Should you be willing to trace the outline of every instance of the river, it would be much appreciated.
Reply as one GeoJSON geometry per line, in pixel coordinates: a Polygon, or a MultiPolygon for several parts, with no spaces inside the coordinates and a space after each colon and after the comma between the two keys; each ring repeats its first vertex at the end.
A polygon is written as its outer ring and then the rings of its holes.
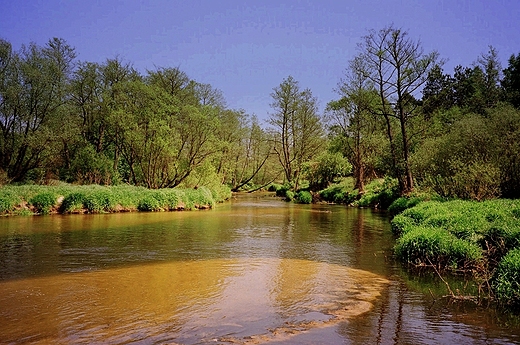
{"type": "MultiPolygon", "coordinates": [[[[263,194],[241,195],[209,211],[13,217],[0,218],[0,344],[385,344],[520,344],[520,321],[515,317],[492,308],[466,303],[455,303],[443,297],[445,285],[433,274],[409,274],[392,256],[393,238],[387,216],[377,211],[326,205],[295,205],[263,194]]],[[[465,288],[472,284],[459,280],[452,280],[453,287],[465,288]]]]}

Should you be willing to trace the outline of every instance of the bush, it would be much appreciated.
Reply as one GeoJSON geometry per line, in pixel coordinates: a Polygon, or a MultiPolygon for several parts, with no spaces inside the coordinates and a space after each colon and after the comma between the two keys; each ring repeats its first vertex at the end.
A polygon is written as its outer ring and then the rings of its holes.
{"type": "Polygon", "coordinates": [[[295,196],[295,198],[298,203],[305,204],[311,204],[312,202],[312,196],[310,192],[308,191],[299,191],[295,196]]]}
{"type": "Polygon", "coordinates": [[[57,199],[57,195],[51,192],[44,192],[34,196],[30,201],[30,203],[34,206],[38,213],[46,214],[50,213],[51,209],[55,206],[57,199]]]}
{"type": "Polygon", "coordinates": [[[115,201],[113,196],[109,190],[101,190],[99,191],[95,191],[91,193],[86,195],[83,199],[83,205],[86,210],[91,213],[108,212],[112,211],[115,207],[115,201]]]}
{"type": "MultiPolygon", "coordinates": [[[[290,191],[291,191],[292,187],[290,184],[286,184],[282,185],[278,185],[278,189],[276,189],[276,196],[281,197],[287,197],[287,192],[290,191]]],[[[294,197],[294,194],[293,195],[294,197]]],[[[292,201],[292,198],[291,199],[292,201]]]]}
{"type": "Polygon", "coordinates": [[[158,211],[162,210],[159,202],[153,195],[150,194],[145,196],[138,202],[137,209],[140,211],[147,212],[158,211]]]}
{"type": "Polygon", "coordinates": [[[399,193],[397,181],[396,179],[386,178],[383,180],[375,180],[370,183],[366,186],[366,192],[362,196],[356,203],[358,207],[373,207],[383,209],[387,209],[392,203],[395,200],[399,197],[399,193]]]}
{"type": "Polygon", "coordinates": [[[355,201],[355,200],[358,195],[357,191],[347,190],[349,189],[345,187],[340,185],[335,185],[323,190],[319,192],[320,197],[325,201],[334,203],[339,204],[349,204],[355,201]]]}
{"type": "Polygon", "coordinates": [[[285,193],[285,198],[287,201],[291,201],[293,200],[295,195],[293,191],[289,190],[288,189],[285,193]]]}
{"type": "Polygon", "coordinates": [[[352,172],[352,166],[346,158],[339,152],[336,153],[324,152],[317,157],[315,162],[307,163],[304,167],[304,176],[308,179],[311,190],[315,191],[320,190],[326,187],[331,183],[332,183],[339,177],[345,176],[352,172]]]}
{"type": "Polygon", "coordinates": [[[516,248],[508,252],[508,253],[500,262],[494,275],[492,285],[496,298],[502,304],[514,308],[520,308],[520,248],[516,248]]]}
{"type": "Polygon", "coordinates": [[[390,206],[388,208],[390,215],[396,215],[402,212],[407,209],[416,206],[420,201],[421,203],[421,198],[417,197],[400,197],[392,202],[390,206]]]}
{"type": "Polygon", "coordinates": [[[83,203],[85,199],[85,193],[81,192],[75,192],[65,196],[63,200],[60,208],[60,212],[65,213],[69,213],[77,211],[82,209],[83,207],[83,203]]]}
{"type": "Polygon", "coordinates": [[[397,235],[401,235],[407,232],[417,225],[413,218],[408,217],[404,215],[399,214],[392,219],[391,226],[392,232],[397,235]]]}

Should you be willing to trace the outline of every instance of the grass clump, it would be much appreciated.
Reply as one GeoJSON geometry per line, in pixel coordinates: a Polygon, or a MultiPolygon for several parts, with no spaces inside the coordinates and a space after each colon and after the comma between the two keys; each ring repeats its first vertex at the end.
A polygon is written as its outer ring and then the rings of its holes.
{"type": "Polygon", "coordinates": [[[64,197],[64,198],[60,207],[60,211],[63,213],[72,213],[77,212],[83,209],[83,203],[85,199],[85,193],[83,192],[73,192],[64,197]]]}
{"type": "Polygon", "coordinates": [[[45,214],[49,214],[52,208],[56,205],[57,200],[57,196],[55,193],[48,191],[50,192],[43,192],[36,195],[30,199],[30,204],[35,208],[38,213],[45,214]]]}
{"type": "Polygon", "coordinates": [[[0,213],[13,215],[30,213],[34,210],[39,213],[46,214],[55,210],[61,213],[97,213],[127,211],[150,211],[213,208],[217,202],[221,202],[229,198],[231,194],[229,187],[209,188],[203,186],[196,189],[190,188],[171,188],[151,190],[145,188],[126,185],[112,186],[87,185],[83,186],[64,185],[50,186],[22,185],[24,186],[5,186],[0,189],[0,213]],[[25,207],[27,199],[29,207],[25,207]]]}
{"type": "Polygon", "coordinates": [[[453,268],[468,267],[472,266],[482,259],[482,249],[476,244],[459,238],[442,229],[434,228],[414,227],[399,238],[395,247],[395,252],[397,256],[408,262],[418,265],[428,265],[433,264],[453,268]]]}
{"type": "Polygon", "coordinates": [[[319,192],[320,198],[327,202],[339,204],[349,204],[355,201],[358,194],[356,190],[347,190],[344,186],[338,185],[333,185],[319,192]]]}
{"type": "Polygon", "coordinates": [[[517,309],[520,308],[520,248],[516,248],[508,252],[508,253],[500,262],[495,272],[492,285],[496,298],[500,303],[509,307],[517,309]]]}
{"type": "Polygon", "coordinates": [[[404,261],[412,263],[425,263],[430,260],[432,264],[443,266],[451,266],[455,262],[459,268],[477,260],[491,271],[501,259],[512,249],[520,247],[520,222],[515,212],[520,206],[520,200],[509,200],[503,199],[480,202],[456,200],[444,202],[436,201],[426,201],[405,210],[392,219],[392,231],[400,237],[395,248],[396,255],[404,261]],[[436,255],[431,255],[430,251],[424,248],[425,244],[431,247],[436,255]]]}
{"type": "Polygon", "coordinates": [[[14,210],[16,205],[20,203],[20,197],[13,193],[9,191],[0,194],[0,214],[8,213],[9,212],[14,210]]]}
{"type": "Polygon", "coordinates": [[[95,190],[90,193],[86,194],[83,199],[83,206],[89,213],[93,213],[112,212],[116,206],[116,202],[114,197],[112,194],[110,189],[105,189],[101,190],[95,190]]]}
{"type": "Polygon", "coordinates": [[[308,191],[306,191],[302,190],[302,191],[297,192],[295,196],[295,200],[299,203],[304,204],[311,204],[313,199],[312,194],[308,191]]]}
{"type": "Polygon", "coordinates": [[[387,209],[399,196],[398,184],[396,179],[388,178],[383,179],[377,179],[370,182],[366,187],[365,193],[353,204],[360,207],[370,207],[383,209],[387,209]]]}

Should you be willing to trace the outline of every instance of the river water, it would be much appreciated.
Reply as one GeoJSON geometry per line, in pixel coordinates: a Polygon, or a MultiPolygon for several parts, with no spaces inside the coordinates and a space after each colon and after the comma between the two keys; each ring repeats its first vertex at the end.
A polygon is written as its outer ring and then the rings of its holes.
{"type": "MultiPolygon", "coordinates": [[[[446,293],[444,284],[432,274],[411,275],[392,258],[393,239],[386,214],[369,210],[326,205],[294,205],[266,195],[237,195],[233,200],[208,211],[26,217],[0,218],[0,344],[349,344],[520,344],[520,322],[515,317],[487,307],[455,303],[441,296],[446,293]]],[[[452,287],[471,290],[471,284],[455,279],[452,287]]]]}

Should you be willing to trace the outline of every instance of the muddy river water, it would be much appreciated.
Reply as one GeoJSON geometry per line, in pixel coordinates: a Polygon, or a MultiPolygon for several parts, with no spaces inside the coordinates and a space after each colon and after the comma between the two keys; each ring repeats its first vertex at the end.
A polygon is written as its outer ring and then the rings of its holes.
{"type": "MultiPolygon", "coordinates": [[[[520,344],[520,323],[517,318],[488,307],[456,303],[442,297],[444,284],[433,276],[410,275],[392,256],[393,239],[387,215],[369,210],[326,205],[294,205],[266,195],[240,195],[210,211],[155,213],[139,213],[0,218],[0,344],[440,344],[520,344]]],[[[454,281],[462,287],[469,283],[454,281]]]]}

